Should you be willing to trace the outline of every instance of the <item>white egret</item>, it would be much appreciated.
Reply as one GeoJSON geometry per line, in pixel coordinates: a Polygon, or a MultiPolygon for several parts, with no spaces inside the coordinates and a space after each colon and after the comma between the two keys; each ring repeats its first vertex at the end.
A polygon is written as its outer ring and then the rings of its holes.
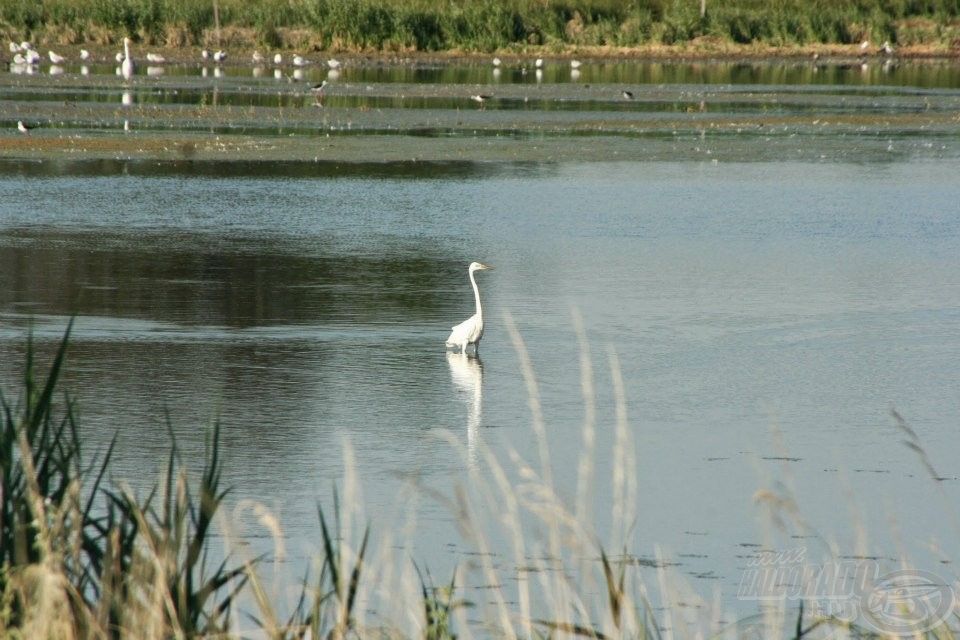
{"type": "Polygon", "coordinates": [[[278,65],[282,64],[283,59],[282,54],[278,53],[276,53],[273,59],[273,64],[278,65]]]}
{"type": "Polygon", "coordinates": [[[294,66],[299,67],[306,66],[308,63],[306,59],[299,55],[294,55],[292,62],[294,66]]]}
{"type": "Polygon", "coordinates": [[[499,67],[502,63],[501,59],[498,57],[494,57],[492,61],[493,66],[495,67],[499,67]]]}
{"type": "Polygon", "coordinates": [[[52,51],[48,51],[48,57],[51,63],[55,65],[61,64],[66,61],[64,57],[52,51]]]}
{"type": "Polygon", "coordinates": [[[226,52],[222,50],[218,50],[213,54],[213,58],[214,62],[219,63],[226,61],[227,56],[226,52]]]}
{"type": "Polygon", "coordinates": [[[483,336],[484,328],[482,309],[479,292],[475,279],[474,273],[479,270],[489,270],[493,267],[477,262],[472,262],[468,270],[469,278],[473,288],[476,306],[476,313],[465,321],[453,327],[451,333],[446,341],[446,347],[457,347],[462,353],[466,353],[469,346],[473,345],[474,354],[478,352],[479,343],[483,336]]]}
{"type": "Polygon", "coordinates": [[[126,36],[124,39],[124,57],[121,66],[121,73],[125,79],[133,76],[135,66],[134,61],[130,53],[130,49],[129,45],[130,41],[126,36]]]}
{"type": "Polygon", "coordinates": [[[535,67],[539,69],[543,67],[544,63],[543,59],[538,57],[535,61],[535,67]]]}
{"type": "Polygon", "coordinates": [[[81,49],[80,52],[80,59],[84,61],[89,59],[90,57],[90,53],[89,51],[85,49],[81,49]]]}
{"type": "Polygon", "coordinates": [[[577,69],[582,65],[581,61],[575,59],[570,61],[570,65],[572,69],[577,69]]]}
{"type": "Polygon", "coordinates": [[[204,48],[201,52],[201,57],[203,60],[207,60],[210,56],[209,51],[205,49],[204,48]]]}
{"type": "Polygon", "coordinates": [[[31,49],[27,49],[25,54],[26,60],[28,64],[32,65],[36,65],[40,63],[41,59],[41,54],[35,50],[31,49]]]}

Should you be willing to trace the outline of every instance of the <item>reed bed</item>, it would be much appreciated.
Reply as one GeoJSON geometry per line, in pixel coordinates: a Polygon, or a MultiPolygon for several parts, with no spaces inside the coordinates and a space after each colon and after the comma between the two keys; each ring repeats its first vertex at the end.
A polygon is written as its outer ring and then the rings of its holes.
{"type": "MultiPolygon", "coordinates": [[[[545,638],[822,637],[897,637],[833,615],[804,610],[805,600],[768,603],[748,622],[725,626],[718,606],[702,599],[658,558],[656,585],[645,584],[630,561],[630,541],[638,520],[636,465],[624,385],[615,351],[604,354],[616,404],[613,425],[597,424],[594,360],[580,317],[573,315],[579,343],[584,414],[576,496],[567,500],[556,491],[544,415],[531,359],[512,317],[505,317],[527,388],[537,460],[525,460],[514,451],[501,458],[479,442],[479,464],[471,464],[466,445],[451,433],[440,433],[470,472],[468,481],[446,494],[430,494],[412,483],[398,499],[407,503],[409,520],[401,531],[376,534],[363,509],[362,487],[349,443],[345,446],[342,496],[335,493],[333,513],[317,512],[318,559],[299,585],[269,585],[269,557],[248,557],[231,536],[217,425],[212,426],[199,474],[190,473],[174,441],[161,480],[145,495],[107,477],[114,445],[90,459],[81,444],[75,409],[68,395],[58,401],[57,382],[66,362],[69,328],[43,380],[38,380],[33,345],[28,344],[22,389],[15,400],[0,393],[0,638],[223,638],[264,637],[274,639],[343,638],[545,638]],[[479,560],[437,583],[425,566],[411,561],[418,501],[425,498],[446,503],[479,560]],[[598,482],[609,482],[614,499],[611,530],[595,531],[590,495],[598,482]],[[598,478],[593,464],[598,428],[611,429],[615,437],[611,478],[598,478]],[[472,571],[491,587],[481,602],[472,602],[462,588],[465,571],[472,571]],[[500,563],[493,560],[493,539],[508,542],[500,563]]],[[[781,530],[807,530],[786,479],[755,496],[781,530]]],[[[939,479],[916,433],[898,413],[893,419],[935,483],[939,479]]],[[[956,613],[908,634],[916,638],[954,638],[956,613]]],[[[281,523],[261,505],[251,505],[282,556],[281,523]]]]}
{"type": "Polygon", "coordinates": [[[707,0],[703,16],[699,0],[472,0],[468,2],[436,2],[429,0],[125,0],[0,0],[0,33],[19,42],[23,37],[47,44],[79,44],[89,42],[115,44],[125,35],[153,45],[181,46],[205,44],[217,45],[313,48],[318,50],[379,51],[468,51],[523,50],[540,47],[560,51],[574,47],[634,47],[729,44],[786,47],[825,44],[858,44],[863,40],[929,47],[945,52],[960,45],[960,2],[949,0],[707,0]]]}

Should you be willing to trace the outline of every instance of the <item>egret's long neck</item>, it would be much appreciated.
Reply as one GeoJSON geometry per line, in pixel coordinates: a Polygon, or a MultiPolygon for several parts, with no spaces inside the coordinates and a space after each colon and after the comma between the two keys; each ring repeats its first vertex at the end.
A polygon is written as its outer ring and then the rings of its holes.
{"type": "Polygon", "coordinates": [[[469,275],[475,296],[476,308],[476,315],[482,319],[482,310],[479,292],[474,276],[474,271],[470,271],[469,275]]]}
{"type": "Polygon", "coordinates": [[[125,39],[124,42],[124,46],[125,58],[130,60],[129,41],[125,39]]]}

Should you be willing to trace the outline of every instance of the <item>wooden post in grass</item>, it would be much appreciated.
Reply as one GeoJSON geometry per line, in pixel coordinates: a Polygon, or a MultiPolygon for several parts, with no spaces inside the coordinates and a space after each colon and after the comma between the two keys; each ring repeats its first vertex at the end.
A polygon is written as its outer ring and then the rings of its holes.
{"type": "Polygon", "coordinates": [[[700,0],[700,15],[701,21],[704,17],[705,19],[706,9],[706,0],[700,0]]]}

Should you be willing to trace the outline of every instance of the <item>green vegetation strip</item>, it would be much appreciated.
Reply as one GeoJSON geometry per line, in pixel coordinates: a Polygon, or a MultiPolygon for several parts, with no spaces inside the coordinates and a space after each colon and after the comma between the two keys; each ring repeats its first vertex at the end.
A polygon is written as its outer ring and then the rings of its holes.
{"type": "Polygon", "coordinates": [[[545,47],[560,50],[573,46],[596,47],[650,47],[701,43],[790,47],[821,44],[857,44],[868,39],[874,51],[884,39],[900,46],[923,47],[942,52],[956,49],[960,40],[960,3],[955,0],[776,0],[605,0],[477,0],[441,3],[430,0],[115,0],[0,0],[0,33],[13,40],[31,38],[43,43],[77,44],[87,42],[112,43],[126,34],[147,43],[176,47],[206,43],[226,46],[311,47],[321,50],[386,51],[490,51],[545,47]]]}

